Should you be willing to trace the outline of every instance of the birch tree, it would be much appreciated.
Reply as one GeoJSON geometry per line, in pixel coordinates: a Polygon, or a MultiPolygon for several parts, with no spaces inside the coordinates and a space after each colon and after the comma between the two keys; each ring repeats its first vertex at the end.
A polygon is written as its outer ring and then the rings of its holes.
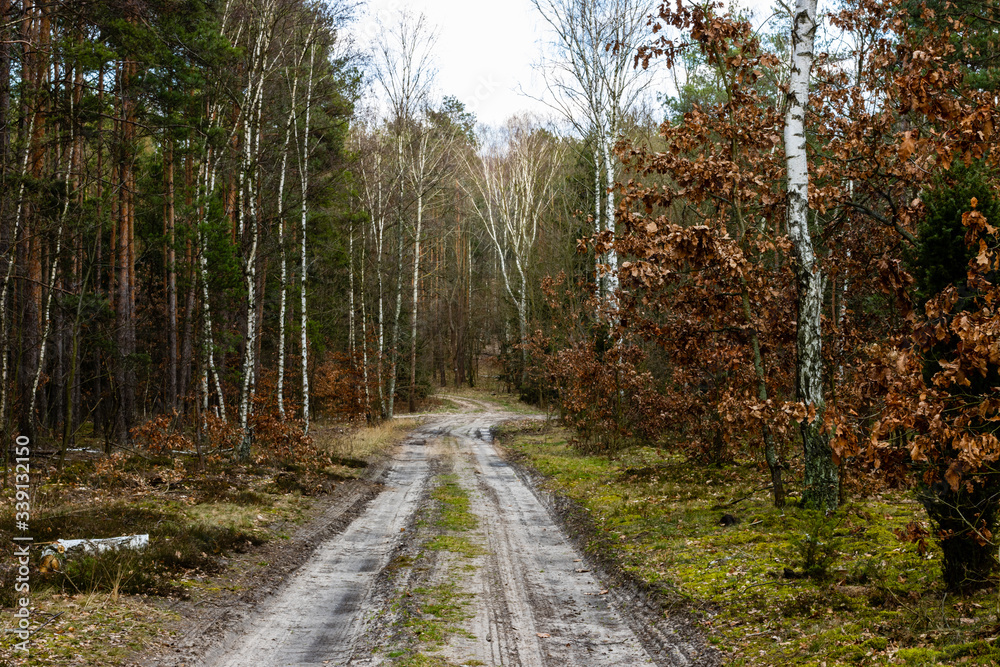
{"type": "Polygon", "coordinates": [[[310,55],[307,78],[304,121],[301,142],[299,140],[298,129],[296,124],[296,142],[298,147],[301,196],[300,233],[300,335],[301,369],[304,432],[308,433],[310,416],[309,409],[308,340],[307,292],[306,287],[308,270],[307,249],[308,193],[309,185],[309,147],[311,112],[312,111],[315,56],[315,45],[309,45],[310,55]]]}
{"type": "MultiPolygon", "coordinates": [[[[554,100],[551,104],[582,134],[593,137],[594,191],[594,231],[614,230],[615,199],[613,189],[618,170],[613,148],[629,112],[635,105],[648,79],[646,70],[634,67],[634,56],[646,37],[647,15],[650,11],[650,3],[639,0],[532,0],[533,4],[555,35],[553,60],[543,64],[543,75],[554,100]]],[[[614,250],[610,250],[601,258],[609,270],[600,279],[602,292],[612,296],[617,289],[617,258],[614,250]]]]}
{"type": "MultiPolygon", "coordinates": [[[[355,138],[359,152],[363,156],[359,163],[363,201],[369,217],[370,240],[377,288],[376,297],[377,319],[376,326],[376,370],[379,413],[384,418],[386,413],[385,386],[383,374],[385,329],[384,324],[384,314],[383,253],[385,234],[388,224],[390,191],[392,187],[389,163],[384,137],[375,128],[367,132],[358,130],[355,138]]],[[[364,283],[365,263],[363,258],[361,271],[362,315],[363,366],[367,384],[368,371],[366,321],[364,313],[364,283]]],[[[365,250],[364,243],[361,249],[365,250]]]]}
{"type": "Polygon", "coordinates": [[[504,289],[516,308],[522,361],[521,383],[527,382],[527,361],[529,274],[542,217],[552,203],[555,181],[564,149],[555,138],[536,123],[524,117],[516,117],[509,121],[501,134],[486,142],[481,156],[467,165],[471,183],[467,191],[480,221],[494,248],[504,289]]]}
{"type": "Polygon", "coordinates": [[[266,0],[259,6],[251,8],[253,17],[249,34],[253,40],[250,56],[245,65],[248,75],[241,107],[242,134],[238,197],[238,236],[243,242],[245,249],[241,258],[247,295],[242,377],[239,405],[239,424],[244,434],[237,453],[240,460],[248,460],[253,437],[249,424],[256,384],[257,309],[259,296],[257,290],[258,255],[260,240],[260,223],[258,213],[258,157],[264,86],[272,65],[271,44],[274,38],[276,1],[266,0]]]}
{"type": "Polygon", "coordinates": [[[420,122],[416,127],[416,135],[410,143],[410,149],[407,157],[408,175],[416,202],[416,212],[415,216],[411,306],[410,367],[410,378],[408,407],[411,413],[416,411],[415,399],[416,385],[418,312],[421,253],[421,237],[423,229],[424,213],[429,201],[433,199],[440,186],[440,168],[448,149],[447,138],[436,132],[432,126],[425,122],[420,122]]]}
{"type": "Polygon", "coordinates": [[[795,255],[798,298],[796,388],[798,399],[810,407],[809,414],[801,423],[805,465],[803,502],[819,509],[832,510],[837,507],[839,487],[838,470],[833,460],[828,434],[824,432],[823,419],[825,404],[823,381],[822,330],[821,324],[824,299],[824,277],[817,259],[809,226],[809,164],[806,145],[805,116],[809,100],[809,80],[814,58],[813,52],[817,25],[817,0],[797,0],[792,18],[790,74],[787,97],[784,136],[788,201],[787,224],[795,255]]]}
{"type": "Polygon", "coordinates": [[[403,295],[403,261],[407,208],[405,204],[407,198],[404,159],[404,148],[411,125],[420,110],[427,105],[434,74],[432,55],[437,36],[427,23],[426,16],[422,14],[415,16],[403,10],[392,25],[382,25],[382,38],[375,46],[375,63],[374,76],[388,109],[388,124],[395,143],[395,165],[396,259],[395,302],[389,353],[389,365],[384,414],[385,418],[393,418],[395,391],[400,341],[400,319],[403,295]]]}

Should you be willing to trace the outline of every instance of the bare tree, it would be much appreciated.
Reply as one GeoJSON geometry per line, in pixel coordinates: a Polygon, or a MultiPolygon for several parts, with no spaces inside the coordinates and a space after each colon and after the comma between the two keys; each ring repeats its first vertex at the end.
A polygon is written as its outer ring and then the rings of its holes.
{"type": "MultiPolygon", "coordinates": [[[[289,87],[289,113],[285,126],[285,135],[281,155],[281,163],[277,201],[278,209],[278,240],[280,259],[280,300],[278,320],[279,326],[277,396],[279,414],[283,420],[286,416],[284,402],[284,378],[286,362],[286,321],[288,289],[288,274],[287,253],[285,237],[286,229],[285,213],[286,207],[284,195],[288,164],[288,155],[293,129],[298,113],[298,89],[301,66],[307,51],[312,52],[316,20],[310,26],[301,49],[295,59],[286,70],[286,81],[289,87]]],[[[310,63],[309,77],[311,82],[312,68],[310,63]]]]}
{"type": "Polygon", "coordinates": [[[505,290],[516,307],[522,356],[522,384],[527,380],[528,275],[542,217],[552,202],[555,180],[564,148],[556,138],[537,123],[525,117],[515,117],[509,121],[501,133],[484,142],[483,154],[467,165],[471,183],[468,193],[473,201],[476,213],[495,249],[505,290]]]}
{"type": "Polygon", "coordinates": [[[436,40],[436,33],[428,26],[426,16],[422,14],[415,16],[404,10],[398,14],[397,19],[392,25],[380,25],[382,38],[375,46],[374,63],[374,76],[379,85],[388,109],[388,124],[396,146],[395,185],[397,190],[395,202],[396,218],[396,283],[393,325],[389,350],[389,374],[383,417],[393,417],[395,387],[400,345],[400,315],[402,310],[404,241],[407,208],[404,147],[414,119],[427,103],[433,79],[432,53],[436,40]]]}
{"type": "MultiPolygon", "coordinates": [[[[551,61],[543,64],[542,71],[547,85],[555,99],[551,103],[581,134],[593,136],[594,192],[594,220],[595,232],[614,228],[615,201],[612,189],[618,173],[612,150],[625,121],[648,80],[648,72],[633,66],[635,52],[645,38],[650,3],[640,0],[531,0],[555,34],[551,61]]],[[[612,295],[617,290],[616,255],[611,251],[602,258],[610,270],[601,279],[602,291],[612,295]]]]}
{"type": "MultiPolygon", "coordinates": [[[[299,165],[301,196],[300,239],[300,335],[302,378],[302,385],[304,432],[308,433],[309,425],[309,395],[307,313],[307,295],[306,286],[308,266],[307,255],[308,188],[309,184],[309,147],[311,112],[313,100],[315,53],[315,45],[309,45],[310,56],[308,72],[304,122],[299,155],[299,165]]],[[[300,145],[298,131],[296,124],[296,143],[300,145]]]]}

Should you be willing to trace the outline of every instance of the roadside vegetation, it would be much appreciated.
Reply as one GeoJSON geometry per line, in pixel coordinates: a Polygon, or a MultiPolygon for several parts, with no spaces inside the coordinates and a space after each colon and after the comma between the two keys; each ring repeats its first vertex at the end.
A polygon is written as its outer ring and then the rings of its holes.
{"type": "MultiPolygon", "coordinates": [[[[106,457],[103,453],[72,452],[60,468],[56,459],[34,459],[32,470],[32,506],[33,564],[46,544],[58,539],[94,539],[148,533],[149,545],[142,549],[120,549],[94,553],[71,553],[60,557],[59,569],[31,572],[31,665],[123,665],[132,653],[150,648],[150,640],[176,628],[179,608],[225,591],[239,594],[240,580],[231,576],[231,567],[238,563],[241,577],[270,565],[256,554],[269,542],[286,540],[313,516],[342,485],[364,479],[367,468],[412,429],[412,421],[398,420],[373,427],[356,427],[335,423],[314,425],[312,437],[291,448],[287,455],[262,456],[247,465],[235,465],[222,453],[211,450],[203,453],[141,450],[106,457]]],[[[13,488],[0,489],[0,539],[11,544],[14,533],[13,488]]],[[[0,569],[0,607],[15,607],[13,558],[0,569]]],[[[11,652],[16,638],[7,635],[0,645],[0,664],[15,657],[11,652]]]]}
{"type": "Polygon", "coordinates": [[[847,498],[838,511],[829,515],[800,507],[796,469],[789,474],[789,500],[783,509],[775,508],[766,488],[761,488],[759,464],[739,460],[723,466],[703,464],[684,456],[645,446],[626,447],[613,454],[584,453],[569,429],[535,422],[518,422],[500,428],[497,439],[512,458],[542,474],[545,488],[573,501],[580,510],[568,518],[570,530],[581,533],[588,555],[610,568],[620,569],[629,580],[660,593],[666,615],[691,610],[699,614],[705,632],[731,665],[994,665],[1000,663],[1000,601],[994,588],[956,597],[940,582],[941,549],[927,533],[928,517],[911,492],[895,491],[847,498]]]}

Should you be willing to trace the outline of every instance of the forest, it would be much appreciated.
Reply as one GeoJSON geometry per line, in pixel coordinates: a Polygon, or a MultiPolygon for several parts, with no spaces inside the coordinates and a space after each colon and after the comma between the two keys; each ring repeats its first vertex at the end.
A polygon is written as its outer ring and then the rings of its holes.
{"type": "Polygon", "coordinates": [[[404,10],[369,18],[347,0],[0,0],[0,430],[5,443],[4,488],[14,483],[15,438],[27,438],[57,471],[85,454],[112,466],[130,456],[194,460],[228,469],[321,457],[313,437],[320,426],[376,427],[435,406],[434,392],[481,387],[510,392],[558,419],[577,453],[611,458],[639,446],[718,470],[749,464],[774,508],[802,507],[830,516],[857,499],[905,491],[926,514],[907,525],[909,543],[934,542],[941,551],[940,585],[955,596],[996,589],[1000,511],[1000,194],[996,128],[1000,128],[1000,4],[992,0],[798,0],[774,5],[774,16],[761,26],[744,10],[708,0],[645,3],[634,0],[531,0],[550,38],[538,61],[549,93],[547,115],[527,112],[490,126],[434,81],[435,29],[423,15],[404,10]]]}

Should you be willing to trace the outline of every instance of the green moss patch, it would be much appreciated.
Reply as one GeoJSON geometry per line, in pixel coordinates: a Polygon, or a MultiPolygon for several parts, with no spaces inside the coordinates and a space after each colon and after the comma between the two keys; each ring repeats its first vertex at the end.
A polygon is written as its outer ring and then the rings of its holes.
{"type": "Polygon", "coordinates": [[[445,529],[455,531],[465,531],[473,529],[479,524],[475,515],[469,512],[469,499],[467,491],[460,486],[455,475],[448,474],[440,476],[438,485],[431,491],[431,496],[440,503],[440,515],[437,521],[437,525],[445,529]]]}
{"type": "Polygon", "coordinates": [[[895,492],[852,501],[830,518],[793,506],[775,510],[768,492],[761,489],[762,471],[750,461],[722,467],[707,466],[649,447],[633,447],[611,456],[583,455],[571,446],[569,431],[530,425],[501,428],[497,437],[511,455],[541,472],[549,490],[576,501],[593,526],[586,549],[660,592],[679,607],[700,612],[705,632],[730,665],[787,665],[996,664],[1000,658],[997,636],[1000,607],[995,589],[962,600],[946,595],[940,583],[940,551],[929,539],[924,546],[897,538],[909,522],[927,523],[927,516],[909,493],[895,492]],[[740,521],[727,527],[719,523],[725,513],[735,515],[740,521]]]}

